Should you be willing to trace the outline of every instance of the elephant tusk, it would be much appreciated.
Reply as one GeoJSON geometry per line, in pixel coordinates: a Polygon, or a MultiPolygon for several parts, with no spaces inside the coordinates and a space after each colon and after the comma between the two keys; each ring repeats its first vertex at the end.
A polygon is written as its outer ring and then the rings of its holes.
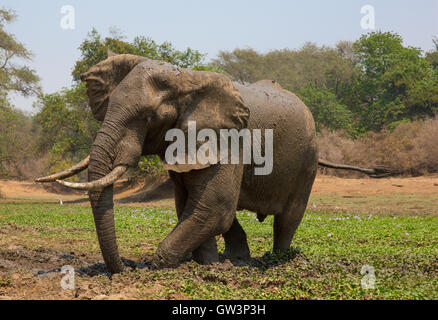
{"type": "Polygon", "coordinates": [[[35,182],[41,183],[46,182],[55,182],[56,180],[63,179],[70,177],[84,170],[88,167],[90,160],[90,155],[83,160],[74,166],[64,171],[47,176],[36,179],[35,182]]]}
{"type": "Polygon", "coordinates": [[[74,189],[83,190],[94,191],[99,190],[111,185],[116,181],[126,172],[127,168],[126,166],[116,166],[109,174],[102,178],[91,182],[81,183],[76,183],[68,182],[60,180],[55,180],[60,184],[66,187],[74,189]]]}

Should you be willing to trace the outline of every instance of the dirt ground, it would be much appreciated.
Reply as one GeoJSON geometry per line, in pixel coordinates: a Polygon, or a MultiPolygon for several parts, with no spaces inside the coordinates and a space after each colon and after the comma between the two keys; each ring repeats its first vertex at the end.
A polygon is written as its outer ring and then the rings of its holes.
{"type": "MultiPolygon", "coordinates": [[[[362,178],[341,178],[323,175],[317,175],[308,204],[308,209],[319,210],[332,210],[362,212],[372,212],[378,214],[413,214],[438,216],[438,174],[428,176],[404,178],[400,177],[380,179],[362,178]]],[[[56,184],[39,184],[27,181],[20,181],[0,180],[0,203],[15,203],[30,202],[47,203],[60,202],[88,206],[88,197],[85,192],[71,191],[56,184]]],[[[129,185],[126,180],[116,184],[114,197],[116,205],[123,206],[152,208],[150,207],[174,207],[172,182],[165,177],[163,177],[140,185],[129,185]]]]}
{"type": "Polygon", "coordinates": [[[373,179],[368,178],[362,179],[348,179],[329,176],[318,176],[315,182],[309,202],[308,208],[321,210],[326,209],[333,209],[342,211],[365,212],[380,214],[410,214],[438,216],[438,174],[428,176],[405,178],[399,178],[373,179]]]}
{"type": "MultiPolygon", "coordinates": [[[[354,195],[401,194],[406,194],[429,195],[433,197],[438,197],[438,174],[428,176],[409,178],[397,178],[375,179],[366,178],[360,179],[350,179],[319,175],[317,177],[312,190],[312,195],[339,195],[344,197],[354,195]]],[[[57,202],[61,200],[73,201],[87,198],[86,193],[78,193],[74,194],[64,192],[60,194],[52,191],[48,188],[34,182],[24,181],[0,180],[0,201],[36,201],[36,200],[57,202]]],[[[132,188],[124,189],[120,192],[116,193],[115,199],[130,198],[134,200],[124,202],[126,203],[137,203],[142,202],[141,192],[152,190],[160,184],[156,183],[145,188],[140,186],[132,188]]],[[[152,197],[149,199],[145,196],[144,202],[149,202],[172,197],[167,189],[164,197],[152,197]]]]}
{"type": "Polygon", "coordinates": [[[410,178],[397,178],[375,179],[365,178],[367,179],[348,179],[329,176],[317,176],[312,192],[314,194],[339,194],[348,195],[361,194],[365,195],[386,194],[420,194],[438,196],[438,175],[432,175],[430,176],[426,176],[410,178]]]}
{"type": "MultiPolygon", "coordinates": [[[[9,224],[6,228],[0,229],[0,268],[9,272],[0,272],[0,299],[54,299],[53,292],[59,292],[57,299],[120,299],[139,298],[139,292],[136,288],[135,283],[137,276],[127,273],[115,275],[111,281],[103,274],[104,264],[95,262],[101,260],[100,255],[73,251],[67,254],[60,248],[54,245],[49,248],[28,248],[21,246],[19,239],[33,232],[9,224]],[[90,277],[77,277],[76,289],[72,292],[67,290],[59,291],[59,270],[49,270],[52,265],[72,265],[78,273],[90,277]],[[8,286],[8,282],[13,281],[18,278],[23,285],[8,286]],[[7,295],[1,295],[2,287],[8,287],[7,295]],[[96,282],[95,275],[101,279],[96,282]]],[[[351,208],[368,210],[380,207],[386,210],[389,206],[393,209],[398,206],[407,210],[417,210],[435,215],[438,209],[436,205],[438,198],[438,174],[426,177],[374,179],[347,179],[328,176],[318,176],[313,188],[309,209],[341,208],[351,208]],[[406,202],[404,197],[410,197],[406,202]]],[[[55,193],[52,189],[31,182],[21,181],[0,181],[0,205],[19,202],[67,202],[88,205],[86,193],[69,193],[65,192],[55,193]]],[[[139,186],[129,189],[120,189],[115,197],[119,205],[154,207],[173,207],[172,185],[163,185],[161,180],[145,188],[139,186]]],[[[153,296],[164,289],[158,280],[152,287],[142,288],[141,294],[142,298],[153,296]]],[[[183,299],[187,298],[181,293],[165,296],[166,299],[183,299]]],[[[218,268],[234,268],[229,262],[219,264],[218,268]]],[[[192,268],[190,263],[183,266],[183,268],[192,268]]],[[[137,265],[140,269],[145,267],[137,265]]]]}

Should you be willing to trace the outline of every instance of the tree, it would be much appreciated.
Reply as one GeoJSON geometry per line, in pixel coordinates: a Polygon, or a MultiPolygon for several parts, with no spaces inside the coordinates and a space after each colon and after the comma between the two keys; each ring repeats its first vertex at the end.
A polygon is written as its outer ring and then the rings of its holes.
{"type": "Polygon", "coordinates": [[[14,108],[7,101],[4,93],[0,95],[0,133],[0,177],[9,177],[13,174],[20,174],[20,165],[28,159],[33,156],[33,148],[34,138],[32,120],[22,112],[14,108]]]}
{"type": "Polygon", "coordinates": [[[32,57],[32,53],[24,47],[24,45],[15,39],[14,35],[8,33],[4,30],[5,24],[13,22],[17,16],[13,10],[0,9],[0,89],[4,92],[14,91],[26,96],[37,94],[40,94],[41,90],[39,86],[38,87],[39,78],[36,74],[36,72],[27,66],[17,66],[14,62],[17,58],[30,61],[32,57]]]}
{"type": "MultiPolygon", "coordinates": [[[[244,83],[252,83],[264,79],[270,79],[275,80],[281,84],[284,88],[296,92],[309,85],[311,85],[321,88],[334,89],[336,93],[341,93],[344,86],[350,83],[354,70],[354,66],[351,60],[343,56],[343,50],[331,48],[325,46],[319,47],[315,44],[308,42],[304,46],[297,50],[293,50],[287,49],[270,51],[265,54],[259,53],[253,49],[249,48],[245,49],[236,49],[230,52],[221,51],[216,59],[213,60],[213,64],[227,73],[235,80],[244,83]]],[[[345,43],[343,47],[348,48],[348,43],[345,43]]]]}
{"type": "MultiPolygon", "coordinates": [[[[203,64],[204,55],[195,50],[188,48],[184,51],[180,51],[174,48],[170,42],[159,44],[149,38],[141,36],[135,37],[132,42],[127,41],[120,31],[113,27],[110,31],[110,36],[104,38],[94,29],[90,32],[85,40],[80,44],[81,58],[75,64],[72,74],[75,84],[69,89],[65,88],[58,92],[42,96],[38,102],[39,112],[36,117],[41,129],[38,141],[38,147],[41,153],[50,153],[49,171],[59,171],[84,158],[89,152],[92,143],[100,127],[100,123],[94,119],[88,104],[88,98],[84,84],[80,82],[80,75],[96,64],[106,59],[108,55],[108,50],[118,54],[133,54],[167,62],[185,68],[207,70],[211,68],[203,64]]],[[[147,173],[161,171],[159,160],[155,157],[142,160],[141,170],[147,173]]]]}
{"type": "Polygon", "coordinates": [[[254,50],[249,48],[250,49],[236,49],[231,52],[224,51],[220,51],[217,58],[213,60],[213,65],[227,73],[232,79],[243,84],[248,83],[252,83],[260,79],[264,73],[263,66],[263,56],[254,50]]]}
{"type": "Polygon", "coordinates": [[[32,151],[34,139],[33,128],[31,119],[22,112],[14,108],[10,103],[7,95],[11,92],[16,92],[25,96],[40,94],[41,90],[38,84],[39,79],[35,71],[26,66],[20,66],[15,63],[17,59],[30,61],[32,56],[31,52],[11,34],[5,31],[5,25],[14,21],[17,17],[14,10],[0,9],[0,133],[0,176],[9,176],[20,171],[20,164],[33,155],[32,151]]]}
{"type": "Polygon", "coordinates": [[[204,67],[203,63],[204,55],[197,51],[188,48],[184,51],[180,51],[174,48],[170,42],[166,42],[159,44],[149,38],[142,36],[135,37],[132,42],[125,41],[119,30],[115,31],[113,27],[112,32],[115,37],[107,37],[103,39],[96,29],[92,29],[88,34],[87,38],[82,42],[79,48],[82,55],[81,60],[77,61],[73,71],[73,76],[74,80],[79,81],[80,74],[85,73],[91,67],[107,58],[108,50],[118,54],[132,54],[146,57],[151,59],[164,61],[185,68],[190,68],[194,69],[204,67]]]}
{"type": "Polygon", "coordinates": [[[336,97],[335,93],[328,89],[323,89],[310,85],[297,92],[298,94],[303,101],[309,108],[314,118],[317,132],[321,132],[321,128],[328,128],[331,130],[344,130],[349,136],[354,137],[356,134],[354,116],[347,106],[341,104],[336,97]]]}
{"type": "Polygon", "coordinates": [[[432,65],[434,69],[438,69],[438,37],[436,37],[432,40],[435,46],[434,50],[430,51],[431,52],[426,53],[426,60],[432,65]]]}
{"type": "Polygon", "coordinates": [[[300,98],[304,100],[311,110],[314,116],[317,128],[324,127],[331,129],[345,129],[349,134],[353,134],[353,114],[342,100],[349,95],[357,73],[353,61],[352,44],[348,42],[341,42],[336,48],[320,47],[312,43],[307,43],[298,50],[275,50],[262,54],[250,48],[246,49],[236,49],[230,52],[221,51],[217,59],[213,60],[213,65],[223,70],[235,80],[244,83],[252,83],[264,79],[272,79],[280,83],[284,88],[296,93],[300,98]]]}
{"type": "Polygon", "coordinates": [[[49,168],[52,172],[67,167],[74,163],[79,161],[84,158],[89,154],[89,150],[100,126],[99,122],[94,119],[91,111],[88,105],[88,99],[86,93],[86,88],[84,84],[79,84],[70,89],[65,88],[58,92],[42,96],[37,103],[39,111],[36,116],[36,120],[40,127],[40,131],[38,141],[38,149],[43,153],[49,152],[51,156],[49,168]]]}
{"type": "Polygon", "coordinates": [[[354,90],[354,95],[358,97],[357,103],[353,105],[355,110],[361,117],[361,126],[364,131],[372,130],[378,131],[384,127],[394,128],[397,124],[434,115],[438,108],[436,91],[436,74],[423,56],[420,49],[403,46],[403,40],[398,34],[387,32],[373,32],[363,36],[354,43],[355,61],[359,75],[354,90]]]}

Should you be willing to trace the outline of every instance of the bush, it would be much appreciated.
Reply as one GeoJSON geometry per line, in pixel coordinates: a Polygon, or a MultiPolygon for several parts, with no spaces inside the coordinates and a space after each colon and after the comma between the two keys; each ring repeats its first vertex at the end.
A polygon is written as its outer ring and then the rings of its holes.
{"type": "Polygon", "coordinates": [[[141,175],[145,175],[160,176],[165,174],[165,171],[162,163],[159,157],[155,155],[152,155],[148,156],[142,157],[139,163],[139,170],[141,175]]]}
{"type": "MultiPolygon", "coordinates": [[[[350,139],[342,132],[333,132],[323,129],[317,138],[320,151],[320,159],[324,159],[332,162],[350,164],[365,167],[372,167],[378,165],[384,165],[401,172],[406,175],[411,175],[415,176],[430,173],[438,173],[438,118],[421,121],[417,121],[410,123],[402,123],[392,131],[384,130],[378,133],[370,132],[364,136],[354,140],[350,139]]],[[[322,173],[332,174],[339,176],[359,176],[355,173],[350,173],[340,170],[331,170],[323,169],[322,173]]]]}

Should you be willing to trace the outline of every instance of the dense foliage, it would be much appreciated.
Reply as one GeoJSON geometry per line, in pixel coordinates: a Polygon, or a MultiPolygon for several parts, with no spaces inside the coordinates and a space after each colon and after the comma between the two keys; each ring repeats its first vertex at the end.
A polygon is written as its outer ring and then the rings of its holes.
{"type": "Polygon", "coordinates": [[[31,119],[21,112],[8,104],[4,94],[0,96],[0,177],[8,177],[12,175],[19,176],[23,175],[23,164],[32,156],[34,149],[32,134],[34,134],[34,127],[31,119]]]}
{"type": "Polygon", "coordinates": [[[26,49],[24,45],[15,39],[14,35],[4,31],[5,24],[13,22],[17,16],[13,10],[0,9],[0,90],[4,92],[14,91],[26,96],[40,93],[40,87],[38,86],[39,78],[36,74],[36,72],[27,66],[21,66],[14,63],[16,58],[29,61],[32,57],[32,52],[26,49]]]}
{"type": "MultiPolygon", "coordinates": [[[[33,54],[3,28],[17,17],[13,10],[1,9],[0,14],[0,127],[2,134],[0,138],[0,175],[22,175],[19,164],[31,159],[39,168],[29,171],[34,175],[64,169],[87,155],[100,125],[92,116],[84,84],[80,82],[80,75],[97,63],[107,58],[108,50],[117,54],[128,53],[164,61],[184,68],[222,72],[240,83],[251,83],[264,79],[275,79],[285,88],[297,94],[310,109],[315,119],[318,132],[342,131],[351,139],[366,136],[369,132],[392,131],[401,124],[434,117],[438,110],[438,38],[432,39],[435,49],[424,54],[421,50],[403,45],[402,39],[397,33],[377,31],[366,34],[354,42],[341,41],[335,47],[319,46],[309,42],[297,50],[286,49],[260,53],[250,48],[222,51],[208,64],[204,63],[204,54],[190,48],[180,52],[168,42],[160,44],[149,38],[139,36],[129,41],[115,29],[106,38],[93,29],[79,47],[82,57],[75,63],[72,73],[74,85],[51,94],[41,94],[39,79],[34,70],[25,65],[20,67],[16,60],[29,61],[33,54]],[[38,96],[37,111],[34,116],[29,116],[10,105],[8,95],[12,92],[38,96]]],[[[148,175],[164,172],[157,157],[142,158],[138,169],[148,175]]]]}
{"type": "Polygon", "coordinates": [[[14,10],[0,9],[0,133],[0,177],[10,176],[11,174],[22,175],[20,164],[24,163],[32,155],[34,130],[31,119],[22,112],[10,105],[8,94],[12,92],[27,96],[40,94],[39,79],[35,71],[26,65],[22,66],[17,63],[17,60],[31,61],[32,53],[23,44],[16,40],[15,36],[5,30],[5,25],[12,22],[17,18],[14,10]]]}
{"type": "Polygon", "coordinates": [[[230,52],[222,51],[212,63],[228,73],[234,80],[246,83],[251,83],[265,78],[277,80],[283,87],[296,93],[309,107],[314,115],[318,129],[324,127],[335,130],[343,129],[351,136],[357,136],[371,130],[378,131],[387,128],[391,130],[401,123],[434,116],[438,110],[438,39],[434,40],[435,50],[424,55],[419,49],[404,46],[402,39],[398,34],[387,32],[374,32],[364,35],[354,43],[340,41],[335,48],[321,47],[308,43],[298,50],[274,50],[262,55],[252,49],[236,49],[230,52]]]}
{"type": "MultiPolygon", "coordinates": [[[[131,43],[127,41],[119,34],[113,34],[109,37],[103,38],[94,28],[79,47],[81,54],[81,59],[76,62],[72,75],[75,83],[71,89],[64,89],[59,92],[42,96],[38,102],[39,112],[36,117],[41,129],[38,144],[41,153],[50,153],[49,170],[54,171],[62,169],[69,166],[83,158],[88,154],[92,143],[100,127],[100,123],[94,119],[88,104],[85,86],[80,80],[80,75],[96,64],[108,57],[108,50],[117,54],[133,54],[147,57],[153,59],[165,61],[184,68],[199,69],[206,69],[203,63],[204,55],[195,50],[188,48],[184,51],[177,50],[168,42],[158,44],[151,39],[140,36],[135,38],[131,43]]],[[[139,169],[146,174],[158,173],[163,172],[160,161],[154,156],[141,159],[139,169]]]]}
{"type": "Polygon", "coordinates": [[[77,61],[72,74],[75,80],[79,82],[79,76],[94,65],[106,59],[109,50],[117,54],[132,54],[146,57],[151,59],[164,61],[184,68],[195,68],[203,66],[204,55],[197,51],[188,48],[184,51],[180,51],[174,48],[170,42],[165,42],[161,44],[157,44],[154,40],[141,36],[135,37],[132,42],[127,42],[124,37],[118,34],[113,34],[112,37],[107,37],[103,39],[96,29],[93,29],[79,47],[82,55],[81,60],[77,61]]]}
{"type": "Polygon", "coordinates": [[[37,144],[38,150],[43,154],[45,153],[50,155],[49,162],[50,171],[56,171],[68,167],[84,158],[89,154],[89,150],[96,134],[100,126],[99,122],[95,120],[89,107],[85,84],[79,84],[70,89],[65,88],[59,92],[42,96],[37,103],[39,110],[35,118],[40,128],[37,144]]]}

